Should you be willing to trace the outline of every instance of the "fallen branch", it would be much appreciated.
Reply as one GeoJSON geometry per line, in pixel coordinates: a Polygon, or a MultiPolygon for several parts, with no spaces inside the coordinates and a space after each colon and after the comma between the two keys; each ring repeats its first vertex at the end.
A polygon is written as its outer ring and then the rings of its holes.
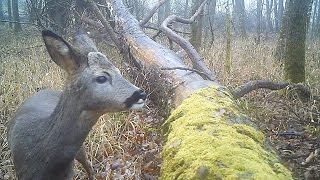
{"type": "Polygon", "coordinates": [[[121,50],[122,49],[121,44],[117,36],[113,30],[111,26],[104,16],[103,15],[93,0],[88,0],[89,4],[90,5],[92,10],[103,25],[111,38],[116,45],[119,50],[121,50]]]}
{"type": "Polygon", "coordinates": [[[256,80],[254,81],[250,81],[232,91],[231,92],[234,98],[237,99],[249,93],[254,90],[263,88],[273,90],[278,90],[283,89],[290,85],[290,83],[289,82],[285,82],[275,83],[271,81],[265,80],[256,80]]]}
{"type": "Polygon", "coordinates": [[[163,22],[160,27],[160,30],[166,34],[166,36],[179,45],[185,50],[192,62],[193,68],[203,72],[208,75],[202,77],[205,78],[209,75],[210,79],[215,79],[215,76],[213,72],[212,72],[208,69],[203,61],[203,59],[200,55],[192,45],[192,44],[176,33],[171,29],[169,28],[169,24],[171,24],[174,22],[180,22],[186,24],[192,24],[197,16],[200,14],[207,0],[204,0],[194,15],[189,19],[184,19],[179,17],[175,15],[171,15],[166,18],[163,22]]]}
{"type": "Polygon", "coordinates": [[[159,0],[157,4],[155,4],[155,5],[143,20],[141,20],[141,22],[139,24],[140,27],[144,27],[144,26],[152,17],[160,6],[166,2],[168,0],[159,0]]]}
{"type": "Polygon", "coordinates": [[[305,161],[300,164],[305,165],[306,165],[312,161],[314,159],[319,156],[320,148],[316,149],[315,151],[311,152],[309,156],[307,157],[305,161]]]}
{"type": "Polygon", "coordinates": [[[190,71],[198,73],[200,76],[205,76],[208,80],[215,81],[205,73],[198,70],[184,67],[172,67],[168,68],[169,67],[165,68],[161,68],[161,70],[178,70],[176,69],[190,71]]]}

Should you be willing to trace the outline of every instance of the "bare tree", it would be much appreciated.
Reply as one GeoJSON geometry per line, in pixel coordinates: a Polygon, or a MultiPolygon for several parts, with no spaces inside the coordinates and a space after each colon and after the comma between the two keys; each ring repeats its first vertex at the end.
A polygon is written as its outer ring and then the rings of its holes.
{"type": "Polygon", "coordinates": [[[12,28],[13,27],[12,22],[12,7],[11,0],[7,0],[7,5],[8,13],[9,27],[12,28]]]}
{"type": "Polygon", "coordinates": [[[271,12],[273,4],[273,0],[266,0],[266,17],[267,27],[265,33],[266,31],[266,38],[268,38],[268,34],[272,32],[273,30],[273,28],[271,18],[271,12]]]}
{"type": "Polygon", "coordinates": [[[13,20],[15,21],[14,26],[14,28],[15,32],[19,32],[23,30],[22,29],[20,22],[19,24],[20,21],[18,3],[20,1],[16,0],[13,0],[12,3],[12,8],[13,20]]]}
{"type": "Polygon", "coordinates": [[[238,30],[237,30],[242,38],[247,38],[247,34],[245,24],[245,16],[246,18],[245,11],[245,5],[244,0],[233,0],[234,16],[235,17],[233,17],[238,30]]]}
{"type": "Polygon", "coordinates": [[[68,25],[70,18],[70,9],[72,5],[72,0],[58,0],[52,1],[54,0],[48,0],[46,3],[46,11],[50,19],[50,25],[53,30],[57,32],[63,33],[68,25]]]}
{"type": "Polygon", "coordinates": [[[259,44],[261,39],[261,35],[262,19],[262,0],[257,0],[257,36],[256,43],[259,44]]]}
{"type": "Polygon", "coordinates": [[[3,0],[0,0],[0,20],[4,19],[4,15],[3,6],[3,0]]]}
{"type": "MultiPolygon", "coordinates": [[[[203,22],[203,9],[202,9],[198,17],[196,18],[194,23],[192,23],[191,28],[191,30],[192,36],[190,41],[191,43],[197,51],[201,47],[202,41],[203,22]]],[[[201,1],[197,0],[193,0],[192,3],[192,14],[196,14],[195,13],[199,8],[201,4],[201,1]]]]}
{"type": "Polygon", "coordinates": [[[285,78],[290,81],[294,83],[305,82],[305,45],[307,29],[308,19],[308,14],[309,8],[313,0],[289,0],[287,5],[288,19],[288,28],[286,37],[285,54],[285,78]]]}
{"type": "Polygon", "coordinates": [[[278,10],[279,12],[278,7],[278,0],[274,0],[274,18],[275,32],[278,32],[279,30],[279,16],[277,15],[279,14],[278,10]]]}

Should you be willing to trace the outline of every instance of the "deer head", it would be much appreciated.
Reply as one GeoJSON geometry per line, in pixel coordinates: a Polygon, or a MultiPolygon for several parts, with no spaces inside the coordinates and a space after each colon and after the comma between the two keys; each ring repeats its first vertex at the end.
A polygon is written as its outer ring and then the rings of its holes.
{"type": "Polygon", "coordinates": [[[42,35],[46,46],[52,59],[57,65],[68,73],[67,88],[74,88],[73,95],[79,99],[83,109],[104,113],[107,112],[127,110],[140,110],[143,106],[146,98],[146,94],[127,80],[123,78],[118,68],[117,68],[109,61],[105,55],[97,51],[97,49],[91,39],[83,32],[78,32],[74,39],[74,46],[71,45],[59,36],[50,31],[45,30],[42,35]]]}

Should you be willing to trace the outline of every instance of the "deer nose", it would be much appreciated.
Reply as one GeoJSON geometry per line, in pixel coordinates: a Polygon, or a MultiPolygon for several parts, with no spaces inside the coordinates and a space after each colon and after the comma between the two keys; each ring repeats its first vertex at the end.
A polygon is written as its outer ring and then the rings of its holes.
{"type": "Polygon", "coordinates": [[[143,99],[141,100],[146,100],[146,94],[143,90],[139,90],[135,92],[134,93],[132,96],[134,99],[138,101],[138,100],[143,99]]]}
{"type": "Polygon", "coordinates": [[[139,91],[135,91],[131,96],[132,97],[127,98],[125,102],[125,106],[128,108],[132,108],[134,104],[135,105],[139,105],[143,106],[144,102],[145,101],[147,96],[145,92],[141,90],[137,90],[139,91]]]}

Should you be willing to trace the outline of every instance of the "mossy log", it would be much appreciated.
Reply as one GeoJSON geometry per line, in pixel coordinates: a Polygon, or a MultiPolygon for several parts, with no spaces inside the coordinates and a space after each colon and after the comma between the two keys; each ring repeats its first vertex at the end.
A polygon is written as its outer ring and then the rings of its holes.
{"type": "Polygon", "coordinates": [[[243,114],[227,90],[217,82],[204,80],[199,74],[183,70],[159,70],[163,68],[182,67],[187,68],[180,58],[172,51],[162,46],[154,41],[144,34],[139,25],[138,21],[130,14],[121,1],[117,0],[113,0],[112,4],[118,27],[121,43],[128,49],[123,51],[131,54],[124,56],[132,58],[145,69],[149,70],[152,75],[148,74],[145,78],[152,76],[163,80],[166,84],[161,83],[155,79],[148,81],[148,84],[153,86],[154,92],[158,89],[164,89],[164,86],[168,86],[171,95],[154,93],[153,95],[172,103],[174,108],[170,116],[164,125],[164,129],[166,140],[165,146],[162,153],[163,162],[161,166],[161,179],[165,180],[180,179],[292,179],[291,173],[281,164],[276,154],[268,144],[263,134],[259,131],[245,114],[243,114]]]}
{"type": "Polygon", "coordinates": [[[222,86],[210,86],[212,87],[201,89],[194,93],[182,102],[172,113],[164,125],[166,138],[166,144],[162,152],[163,162],[161,168],[161,178],[164,179],[250,179],[292,179],[291,173],[280,163],[276,154],[268,145],[264,136],[261,132],[257,130],[246,115],[242,114],[232,98],[222,86]]]}

